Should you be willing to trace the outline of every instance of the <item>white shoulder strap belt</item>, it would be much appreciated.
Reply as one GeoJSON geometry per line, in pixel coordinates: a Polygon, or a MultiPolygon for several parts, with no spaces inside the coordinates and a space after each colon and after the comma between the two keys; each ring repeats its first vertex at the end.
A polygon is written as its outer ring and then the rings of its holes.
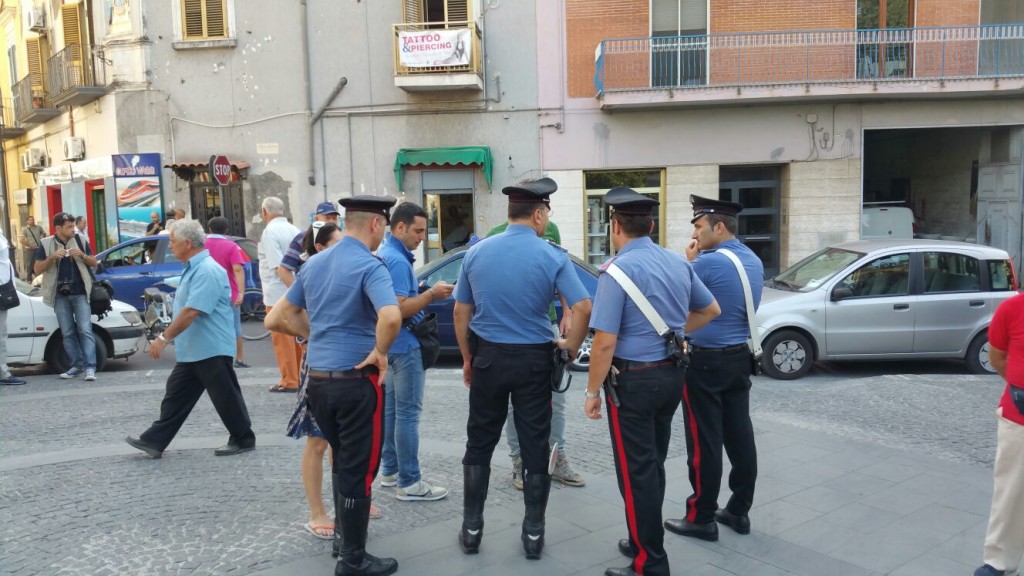
{"type": "Polygon", "coordinates": [[[751,337],[749,343],[751,350],[755,357],[760,356],[762,352],[759,334],[755,320],[755,312],[750,284],[745,270],[739,259],[734,253],[727,249],[718,249],[717,252],[724,255],[730,259],[736,268],[741,280],[745,298],[745,305],[751,337]]]}
{"type": "Polygon", "coordinates": [[[615,264],[611,263],[604,270],[622,287],[624,291],[630,298],[651,324],[660,337],[664,338],[670,333],[670,329],[645,296],[631,279],[615,264]]]}

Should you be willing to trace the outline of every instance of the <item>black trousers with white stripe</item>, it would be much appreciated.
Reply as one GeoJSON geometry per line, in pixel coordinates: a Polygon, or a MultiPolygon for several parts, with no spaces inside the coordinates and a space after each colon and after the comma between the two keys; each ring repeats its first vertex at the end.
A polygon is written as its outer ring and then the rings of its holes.
{"type": "Polygon", "coordinates": [[[620,402],[618,408],[606,398],[609,427],[618,483],[624,502],[629,538],[637,553],[633,563],[634,572],[647,576],[661,576],[670,574],[668,559],[663,545],[662,507],[666,486],[664,466],[671,436],[671,424],[682,397],[684,368],[668,366],[619,373],[616,391],[620,402]]]}

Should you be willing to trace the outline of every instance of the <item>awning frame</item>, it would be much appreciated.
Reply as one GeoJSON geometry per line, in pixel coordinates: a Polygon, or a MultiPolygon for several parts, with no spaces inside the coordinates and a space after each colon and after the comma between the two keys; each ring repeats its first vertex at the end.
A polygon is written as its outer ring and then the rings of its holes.
{"type": "Polygon", "coordinates": [[[415,149],[411,148],[402,148],[397,152],[394,168],[398,189],[403,190],[403,169],[408,166],[467,166],[480,165],[489,187],[493,176],[493,158],[488,146],[464,146],[462,147],[444,147],[415,149]]]}

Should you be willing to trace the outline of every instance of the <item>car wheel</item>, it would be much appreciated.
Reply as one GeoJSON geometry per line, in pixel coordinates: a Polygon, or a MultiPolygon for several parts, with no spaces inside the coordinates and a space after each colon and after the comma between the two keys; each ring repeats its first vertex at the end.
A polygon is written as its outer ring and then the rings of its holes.
{"type": "Polygon", "coordinates": [[[762,366],[765,374],[775,379],[784,380],[792,380],[802,377],[808,373],[812,366],[814,360],[812,347],[806,337],[796,331],[782,331],[771,334],[763,343],[763,349],[762,366]]]}
{"type": "MultiPolygon", "coordinates": [[[[70,361],[63,344],[63,338],[61,333],[58,329],[51,338],[44,356],[44,360],[51,372],[59,374],[64,372],[71,368],[70,361]]],[[[96,371],[101,372],[104,368],[108,359],[108,352],[106,344],[101,335],[97,333],[94,326],[94,333],[96,356],[96,371]]]]}
{"type": "Polygon", "coordinates": [[[585,338],[580,347],[576,359],[570,362],[569,366],[570,370],[581,372],[589,371],[590,355],[594,334],[591,330],[585,338]]]}
{"type": "Polygon", "coordinates": [[[986,330],[975,337],[968,348],[965,358],[965,362],[970,372],[977,374],[995,374],[996,372],[989,361],[989,343],[986,330]]]}

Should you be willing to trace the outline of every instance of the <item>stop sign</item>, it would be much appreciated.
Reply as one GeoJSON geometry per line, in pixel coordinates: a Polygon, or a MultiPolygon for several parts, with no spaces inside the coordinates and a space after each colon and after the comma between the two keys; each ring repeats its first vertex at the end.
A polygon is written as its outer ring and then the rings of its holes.
{"type": "Polygon", "coordinates": [[[223,186],[228,185],[230,181],[231,171],[230,163],[226,157],[222,155],[215,155],[210,157],[209,168],[212,179],[219,184],[223,186]]]}

